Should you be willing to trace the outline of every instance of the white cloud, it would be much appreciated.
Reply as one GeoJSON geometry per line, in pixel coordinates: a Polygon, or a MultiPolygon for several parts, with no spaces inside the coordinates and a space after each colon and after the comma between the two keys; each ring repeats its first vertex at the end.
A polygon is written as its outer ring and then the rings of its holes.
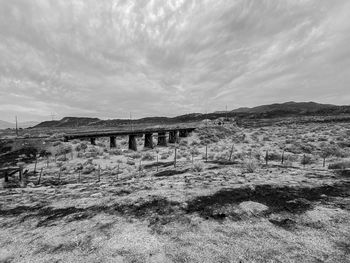
{"type": "Polygon", "coordinates": [[[88,0],[47,1],[43,0],[0,0],[0,103],[0,119],[11,120],[19,111],[26,118],[43,118],[47,111],[57,112],[60,116],[85,114],[91,116],[115,118],[126,117],[131,110],[136,117],[151,115],[175,115],[187,112],[221,109],[223,104],[228,104],[230,108],[278,101],[301,100],[319,100],[323,102],[344,104],[349,95],[347,84],[350,80],[350,45],[350,4],[345,0],[299,0],[274,1],[236,0],[171,1],[155,0],[150,1],[108,0],[104,1],[88,0]]]}

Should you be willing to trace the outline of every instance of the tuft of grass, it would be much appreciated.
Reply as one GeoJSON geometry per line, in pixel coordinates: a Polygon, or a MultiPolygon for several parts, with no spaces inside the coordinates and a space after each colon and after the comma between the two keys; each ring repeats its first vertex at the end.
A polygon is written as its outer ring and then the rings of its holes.
{"type": "Polygon", "coordinates": [[[243,165],[242,172],[249,173],[253,173],[257,170],[258,166],[258,163],[254,160],[248,160],[244,161],[243,165]]]}
{"type": "Polygon", "coordinates": [[[195,172],[202,172],[204,169],[204,163],[202,162],[195,162],[193,165],[192,170],[195,172]]]}

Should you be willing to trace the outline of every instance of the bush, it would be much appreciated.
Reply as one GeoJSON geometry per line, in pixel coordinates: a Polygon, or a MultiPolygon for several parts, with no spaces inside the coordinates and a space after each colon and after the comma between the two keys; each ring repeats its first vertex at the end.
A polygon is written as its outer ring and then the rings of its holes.
{"type": "Polygon", "coordinates": [[[301,160],[301,164],[304,165],[312,164],[313,162],[312,158],[310,157],[312,156],[304,155],[301,160]]]}
{"type": "Polygon", "coordinates": [[[171,156],[167,153],[162,153],[160,157],[160,159],[165,160],[163,159],[167,159],[171,156]]]}
{"type": "Polygon", "coordinates": [[[120,149],[113,149],[108,151],[109,153],[109,154],[113,155],[117,155],[118,156],[123,154],[122,150],[120,149]]]}
{"type": "Polygon", "coordinates": [[[155,159],[154,155],[149,152],[147,152],[142,156],[142,160],[153,161],[155,159]]]}
{"type": "Polygon", "coordinates": [[[192,171],[193,170],[195,172],[200,172],[204,170],[204,164],[201,162],[195,162],[193,165],[192,171]]]}
{"type": "Polygon", "coordinates": [[[333,163],[335,164],[330,164],[328,167],[328,169],[346,169],[350,168],[350,161],[342,161],[344,162],[333,163]]]}
{"type": "Polygon", "coordinates": [[[258,165],[256,161],[252,160],[247,160],[249,161],[244,161],[242,170],[244,171],[242,172],[249,173],[254,173],[258,167],[258,165]]]}
{"type": "Polygon", "coordinates": [[[127,156],[133,159],[138,159],[142,157],[142,154],[138,152],[137,152],[130,154],[127,156]]]}
{"type": "Polygon", "coordinates": [[[135,161],[134,161],[130,159],[128,159],[126,163],[129,165],[135,165],[135,161]]]}

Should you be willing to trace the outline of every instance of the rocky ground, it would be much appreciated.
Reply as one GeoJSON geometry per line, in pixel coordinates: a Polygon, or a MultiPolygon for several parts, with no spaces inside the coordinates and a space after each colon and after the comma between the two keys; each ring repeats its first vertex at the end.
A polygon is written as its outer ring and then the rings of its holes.
{"type": "Polygon", "coordinates": [[[237,262],[350,262],[350,176],[347,167],[349,160],[349,125],[345,123],[297,125],[243,129],[235,126],[217,127],[206,123],[189,137],[182,139],[179,144],[150,150],[143,149],[139,140],[140,151],[136,153],[126,150],[126,138],[119,139],[117,149],[108,149],[108,142],[101,140],[95,147],[78,141],[66,143],[58,141],[51,143],[47,150],[51,152],[51,157],[40,157],[25,164],[25,169],[29,171],[26,188],[19,187],[18,181],[13,177],[0,191],[0,262],[237,262]],[[175,148],[177,161],[174,166],[175,148]],[[266,165],[266,150],[268,157],[266,165]]]}

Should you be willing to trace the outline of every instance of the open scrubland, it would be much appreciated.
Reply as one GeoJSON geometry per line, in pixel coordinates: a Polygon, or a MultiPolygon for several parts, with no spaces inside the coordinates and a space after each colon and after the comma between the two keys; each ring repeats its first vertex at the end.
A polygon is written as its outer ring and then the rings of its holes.
{"type": "Polygon", "coordinates": [[[0,262],[238,262],[350,262],[350,123],[320,123],[273,125],[265,127],[243,128],[231,123],[219,126],[212,121],[202,123],[188,138],[180,138],[179,143],[153,149],[143,149],[143,140],[138,140],[138,152],[129,151],[127,138],[117,138],[117,148],[110,149],[108,139],[99,139],[96,146],[83,141],[63,142],[58,134],[52,136],[46,141],[27,141],[27,149],[19,157],[27,171],[26,187],[15,178],[10,178],[0,191],[0,262]]]}

